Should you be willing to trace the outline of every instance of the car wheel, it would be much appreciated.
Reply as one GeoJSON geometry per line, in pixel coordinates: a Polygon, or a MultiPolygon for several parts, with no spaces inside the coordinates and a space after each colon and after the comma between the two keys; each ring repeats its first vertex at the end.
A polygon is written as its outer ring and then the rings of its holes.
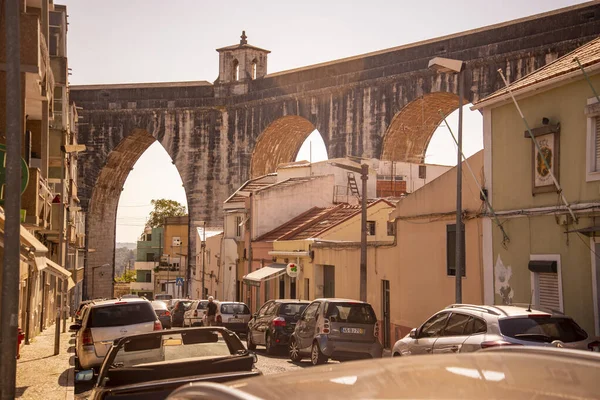
{"type": "Polygon", "coordinates": [[[254,350],[256,349],[256,345],[252,340],[252,336],[249,331],[246,336],[247,344],[247,348],[250,350],[254,350]]]}
{"type": "Polygon", "coordinates": [[[273,345],[271,335],[267,333],[266,335],[265,342],[265,346],[267,354],[272,355],[275,353],[275,346],[273,345]]]}
{"type": "Polygon", "coordinates": [[[394,352],[393,355],[393,357],[400,357],[400,354],[398,352],[394,352]]]}
{"type": "Polygon", "coordinates": [[[290,341],[289,350],[289,356],[291,361],[293,362],[297,362],[301,361],[302,358],[300,354],[300,350],[296,341],[293,337],[290,341]]]}
{"type": "Polygon", "coordinates": [[[311,352],[311,361],[313,365],[319,365],[324,363],[327,361],[327,357],[322,353],[316,340],[313,344],[311,352]]]}

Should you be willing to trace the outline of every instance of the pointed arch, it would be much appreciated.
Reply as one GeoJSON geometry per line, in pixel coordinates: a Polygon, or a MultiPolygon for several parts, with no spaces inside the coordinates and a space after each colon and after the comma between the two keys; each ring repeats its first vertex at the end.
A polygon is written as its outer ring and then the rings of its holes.
{"type": "Polygon", "coordinates": [[[439,112],[446,116],[458,108],[458,96],[452,93],[444,92],[437,92],[424,95],[408,104],[398,113],[394,117],[384,136],[381,156],[381,160],[388,160],[420,163],[424,161],[426,150],[433,134],[443,119],[439,112]]]}

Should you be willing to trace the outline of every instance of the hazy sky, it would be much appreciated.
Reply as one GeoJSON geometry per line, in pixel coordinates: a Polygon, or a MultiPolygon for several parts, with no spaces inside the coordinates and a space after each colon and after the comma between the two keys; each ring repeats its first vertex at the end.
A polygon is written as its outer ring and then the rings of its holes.
{"type": "MultiPolygon", "coordinates": [[[[218,74],[218,54],[216,48],[239,43],[240,31],[245,30],[250,44],[270,50],[268,68],[270,73],[361,54],[485,26],[576,4],[582,1],[556,0],[460,0],[452,2],[437,0],[422,1],[390,0],[353,1],[307,0],[300,2],[273,1],[133,0],[55,0],[56,4],[66,4],[69,16],[68,48],[69,66],[72,70],[71,84],[151,82],[205,80],[213,83],[218,74]]],[[[141,233],[153,198],[171,198],[186,204],[185,195],[181,180],[169,157],[160,144],[155,143],[142,156],[128,177],[120,199],[117,220],[117,242],[133,242],[141,233]]],[[[435,135],[427,152],[426,163],[455,164],[456,158],[452,140],[445,129],[435,135]]],[[[469,155],[481,148],[481,116],[470,111],[465,113],[465,153],[469,155]]],[[[325,157],[313,141],[313,161],[325,157]]],[[[450,125],[456,133],[455,115],[450,117],[450,125]]]]}

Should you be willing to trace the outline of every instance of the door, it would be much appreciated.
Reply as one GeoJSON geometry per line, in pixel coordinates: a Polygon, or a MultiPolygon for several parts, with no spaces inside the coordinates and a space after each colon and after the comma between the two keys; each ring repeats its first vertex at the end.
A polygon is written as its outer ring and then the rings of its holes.
{"type": "Polygon", "coordinates": [[[316,326],[317,318],[317,312],[319,308],[320,302],[313,302],[306,308],[303,314],[297,324],[296,329],[300,349],[305,349],[310,348],[314,335],[314,331],[316,326]]]}
{"type": "Polygon", "coordinates": [[[382,302],[383,330],[382,328],[383,344],[384,348],[390,348],[390,330],[391,326],[390,317],[390,284],[389,280],[382,280],[382,302]]]}
{"type": "Polygon", "coordinates": [[[470,334],[466,328],[470,319],[470,316],[460,313],[452,312],[439,338],[435,342],[433,350],[433,353],[460,353],[463,342],[467,339],[470,334]]]}
{"type": "Polygon", "coordinates": [[[323,268],[323,284],[324,282],[323,296],[326,298],[335,298],[335,271],[334,266],[330,265],[324,265],[323,268]]]}
{"type": "Polygon", "coordinates": [[[412,340],[409,346],[409,350],[410,354],[429,354],[433,352],[433,348],[436,341],[441,334],[446,324],[450,312],[443,312],[437,314],[432,317],[419,328],[416,333],[416,338],[412,340]]]}
{"type": "Polygon", "coordinates": [[[271,302],[267,302],[258,310],[252,318],[249,324],[249,335],[251,335],[253,343],[258,343],[258,339],[260,336],[260,319],[265,313],[265,312],[271,304],[271,302]]]}

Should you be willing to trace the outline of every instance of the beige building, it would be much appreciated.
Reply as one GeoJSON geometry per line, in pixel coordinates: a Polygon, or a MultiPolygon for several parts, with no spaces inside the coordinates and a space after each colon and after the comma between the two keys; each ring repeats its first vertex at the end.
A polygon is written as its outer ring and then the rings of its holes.
{"type": "MultiPolygon", "coordinates": [[[[196,268],[192,275],[191,294],[192,298],[197,299],[205,299],[212,295],[216,299],[222,300],[226,290],[232,290],[231,286],[227,289],[226,285],[231,285],[230,281],[225,282],[224,277],[224,266],[222,262],[221,257],[223,242],[223,230],[220,228],[206,228],[200,227],[196,229],[198,235],[196,241],[199,245],[199,249],[196,254],[196,268]],[[204,281],[204,294],[202,291],[203,279],[204,281]]],[[[226,268],[233,268],[229,266],[226,268]]]]}
{"type": "MultiPolygon", "coordinates": [[[[61,305],[75,308],[81,299],[85,240],[85,217],[80,208],[77,193],[77,153],[86,149],[77,145],[76,134],[77,114],[75,105],[69,103],[68,90],[67,36],[67,12],[65,6],[57,5],[48,0],[38,1],[20,1],[21,75],[22,163],[28,174],[28,183],[22,187],[20,240],[21,248],[18,326],[25,332],[27,341],[54,322],[57,311],[61,305]]],[[[6,104],[5,96],[0,96],[0,126],[4,127],[6,120],[5,112],[6,104]]],[[[5,93],[7,85],[6,68],[2,68],[0,72],[0,92],[5,93]]],[[[4,236],[4,210],[0,208],[0,234],[4,236]]],[[[4,159],[5,136],[0,136],[0,158],[4,159]]],[[[4,241],[0,240],[0,270],[2,269],[4,241]]],[[[0,64],[6,65],[5,52],[0,52],[0,64]]],[[[5,36],[0,34],[0,48],[5,49],[5,36]]],[[[5,18],[0,20],[0,31],[5,32],[5,18]]],[[[4,163],[0,161],[0,168],[4,169],[4,163]]]]}
{"type": "Polygon", "coordinates": [[[485,303],[528,303],[533,297],[533,303],[560,310],[572,317],[590,334],[600,334],[599,310],[600,306],[600,168],[600,103],[590,85],[600,92],[600,38],[570,53],[510,85],[544,157],[537,151],[516,108],[506,90],[499,91],[475,104],[474,108],[483,112],[486,186],[493,206],[498,214],[510,241],[504,240],[501,230],[489,219],[482,224],[485,303]],[[558,179],[564,200],[553,182],[552,174],[558,179]],[[590,79],[589,84],[575,59],[581,63],[590,79]]]}

